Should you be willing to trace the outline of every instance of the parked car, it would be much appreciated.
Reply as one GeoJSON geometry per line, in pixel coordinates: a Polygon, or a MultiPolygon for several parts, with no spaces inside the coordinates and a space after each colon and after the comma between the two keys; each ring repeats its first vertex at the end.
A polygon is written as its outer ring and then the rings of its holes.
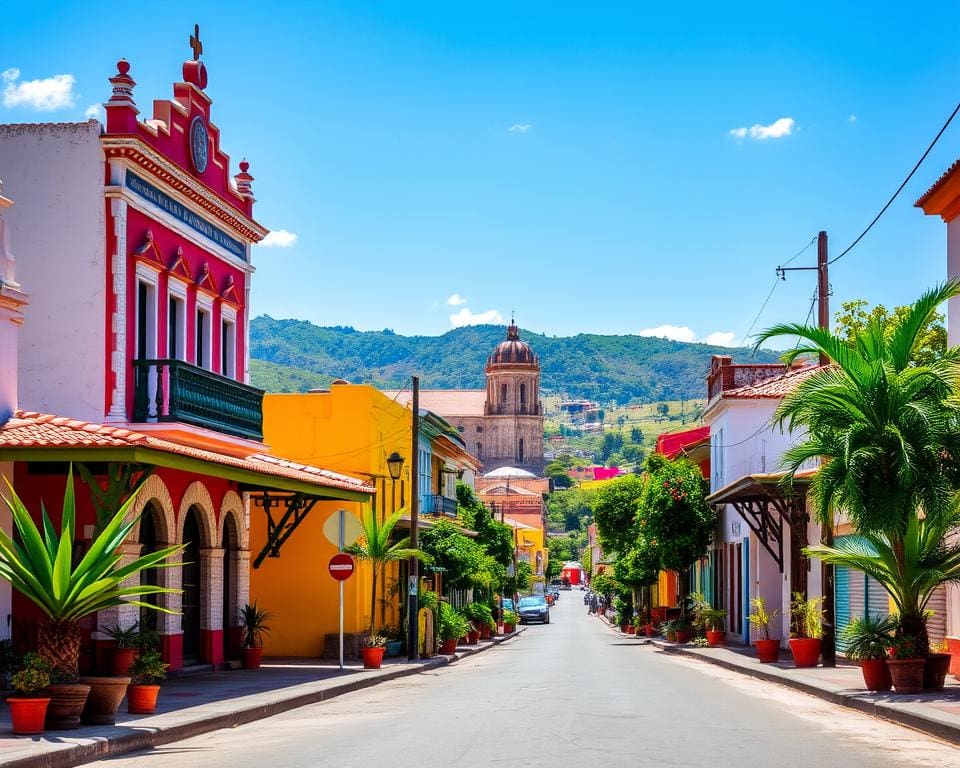
{"type": "Polygon", "coordinates": [[[518,613],[520,624],[527,623],[533,621],[538,621],[546,624],[550,623],[549,607],[544,597],[536,596],[526,596],[519,599],[517,614],[518,613]]]}

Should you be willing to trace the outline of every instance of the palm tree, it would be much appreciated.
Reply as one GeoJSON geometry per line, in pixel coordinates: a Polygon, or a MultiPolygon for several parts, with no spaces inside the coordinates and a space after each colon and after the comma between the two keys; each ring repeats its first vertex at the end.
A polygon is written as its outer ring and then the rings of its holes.
{"type": "Polygon", "coordinates": [[[364,516],[362,522],[363,533],[357,543],[347,547],[346,551],[359,559],[369,561],[372,567],[371,614],[370,633],[374,634],[375,628],[376,598],[379,579],[388,563],[400,561],[415,557],[423,561],[429,560],[427,555],[420,550],[409,547],[409,537],[405,537],[393,543],[391,541],[394,529],[402,517],[403,510],[398,511],[380,521],[372,508],[364,516]]]}
{"type": "Polygon", "coordinates": [[[179,590],[149,585],[124,585],[126,580],[146,569],[172,566],[168,559],[183,548],[174,546],[147,554],[126,565],[120,565],[121,555],[119,548],[138,521],[138,516],[127,522],[126,517],[137,496],[135,491],[105,524],[80,562],[73,566],[73,552],[75,525],[75,502],[72,466],[68,474],[63,504],[60,535],[56,532],[44,507],[41,514],[42,533],[9,482],[10,498],[2,497],[11,511],[19,542],[14,540],[0,529],[0,576],[41,609],[47,619],[38,631],[38,652],[61,678],[70,679],[78,675],[81,638],[79,619],[103,609],[122,604],[130,604],[167,612],[171,611],[138,599],[146,595],[175,592],[179,590]]]}
{"type": "Polygon", "coordinates": [[[933,553],[946,557],[937,538],[955,521],[954,491],[960,486],[960,412],[956,398],[960,381],[960,349],[953,348],[924,366],[915,361],[923,332],[939,305],[960,293],[960,281],[952,280],[924,294],[902,316],[890,319],[876,318],[849,341],[825,329],[795,324],[778,325],[761,334],[757,346],[774,337],[800,337],[798,347],[783,356],[787,365],[805,354],[826,354],[832,364],[813,373],[781,401],[773,420],[791,431],[802,428],[807,435],[784,454],[787,486],[809,459],[821,458],[821,466],[811,483],[811,498],[820,523],[831,524],[834,510],[842,511],[877,552],[852,544],[811,547],[807,552],[840,565],[840,558],[859,557],[862,565],[881,562],[889,549],[885,584],[895,600],[901,597],[901,632],[926,642],[923,608],[929,595],[918,583],[951,581],[957,576],[933,570],[933,553]]]}

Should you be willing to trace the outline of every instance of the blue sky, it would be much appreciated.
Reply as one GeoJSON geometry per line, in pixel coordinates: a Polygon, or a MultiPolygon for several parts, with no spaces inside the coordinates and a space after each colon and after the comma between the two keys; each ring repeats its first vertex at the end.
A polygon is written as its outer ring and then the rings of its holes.
{"type": "MultiPolygon", "coordinates": [[[[257,216],[267,227],[296,235],[293,245],[257,249],[253,311],[325,324],[433,335],[491,312],[545,334],[635,333],[665,325],[690,329],[685,338],[741,339],[774,281],[774,269],[825,228],[835,255],[861,231],[904,177],[959,99],[960,9],[947,4],[808,3],[779,9],[771,5],[689,4],[680,11],[639,8],[643,4],[487,3],[231,3],[229,15],[195,4],[169,2],[162,7],[127,2],[120,11],[83,4],[18,4],[6,11],[0,34],[0,122],[82,119],[86,108],[105,100],[117,57],[130,59],[142,115],[153,99],[169,97],[195,22],[200,22],[216,122],[235,161],[246,155],[256,178],[257,216]],[[43,97],[23,86],[59,75],[70,76],[42,84],[43,97]]],[[[911,204],[960,154],[959,118],[882,221],[832,272],[833,304],[855,296],[890,305],[907,302],[945,276],[945,226],[911,204]]],[[[794,273],[777,288],[758,325],[805,320],[814,286],[813,273],[794,273]]],[[[812,248],[795,264],[815,259],[812,248]]]]}

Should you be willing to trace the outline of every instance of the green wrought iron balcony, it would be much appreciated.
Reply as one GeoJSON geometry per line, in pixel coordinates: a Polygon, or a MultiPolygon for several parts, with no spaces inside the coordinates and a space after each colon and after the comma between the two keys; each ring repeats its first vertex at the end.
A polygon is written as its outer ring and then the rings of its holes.
{"type": "Polygon", "coordinates": [[[133,421],[140,423],[163,422],[179,422],[210,429],[226,434],[256,440],[262,440],[263,413],[262,408],[264,391],[176,359],[134,360],[135,388],[133,421]]]}

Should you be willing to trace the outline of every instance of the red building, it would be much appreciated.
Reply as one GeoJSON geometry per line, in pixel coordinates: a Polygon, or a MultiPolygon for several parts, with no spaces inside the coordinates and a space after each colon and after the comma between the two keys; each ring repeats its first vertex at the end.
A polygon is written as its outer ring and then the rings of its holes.
{"type": "MultiPolygon", "coordinates": [[[[12,462],[17,491],[32,510],[60,507],[68,463],[83,464],[102,490],[121,489],[149,473],[135,508],[144,515],[125,547],[126,558],[174,543],[186,544],[181,566],[143,576],[183,592],[159,597],[172,615],[126,606],[88,620],[92,652],[107,645],[97,626],[156,622],[164,654],[173,669],[197,664],[214,665],[239,655],[239,609],[247,601],[249,577],[249,519],[252,514],[267,515],[270,534],[265,550],[278,557],[284,541],[316,499],[368,501],[373,489],[363,481],[271,457],[262,441],[262,391],[249,386],[247,337],[252,273],[251,247],[268,233],[254,218],[253,178],[245,160],[233,176],[229,157],[222,148],[196,34],[193,57],[185,62],[171,99],[154,100],[151,118],[140,119],[130,62],[119,60],[103,127],[97,122],[0,126],[0,167],[16,205],[4,216],[17,250],[17,277],[31,295],[20,334],[18,370],[20,410],[0,428],[0,462],[12,462]],[[251,504],[253,492],[268,492],[269,504],[251,504]]],[[[28,642],[40,616],[26,600],[13,596],[14,634],[28,642]]],[[[78,483],[81,547],[91,539],[97,516],[94,496],[78,483]]]]}

